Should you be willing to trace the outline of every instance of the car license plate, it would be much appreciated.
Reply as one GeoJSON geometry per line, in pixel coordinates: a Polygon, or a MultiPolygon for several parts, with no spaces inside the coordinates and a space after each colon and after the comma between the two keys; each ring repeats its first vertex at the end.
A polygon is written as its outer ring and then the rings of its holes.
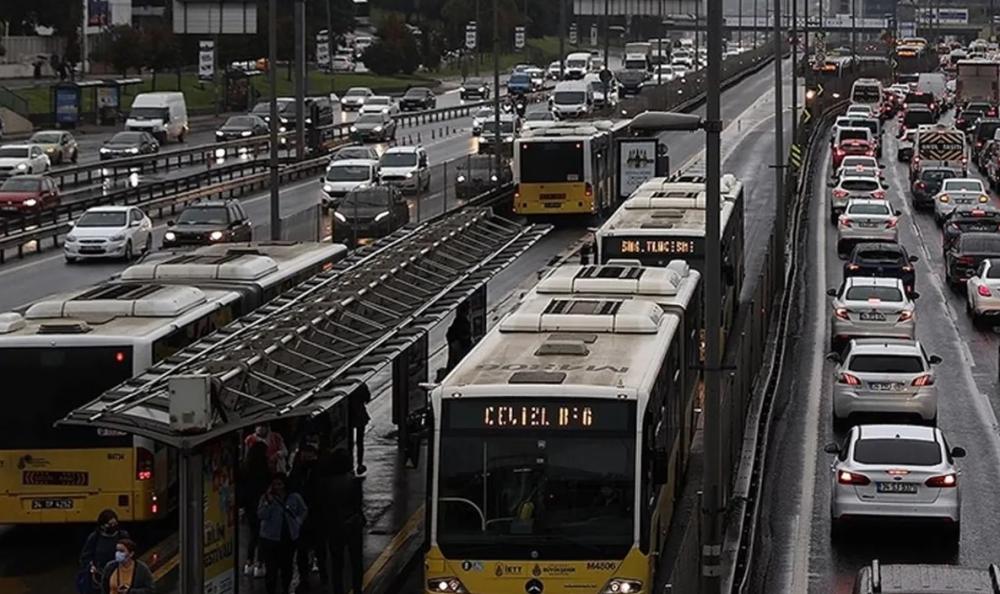
{"type": "Polygon", "coordinates": [[[51,509],[66,510],[73,508],[73,498],[47,498],[43,499],[31,499],[31,510],[47,510],[51,509]]]}
{"type": "Polygon", "coordinates": [[[884,493],[914,494],[917,493],[917,483],[899,482],[877,482],[877,493],[884,493]]]}
{"type": "Polygon", "coordinates": [[[864,228],[874,228],[878,226],[878,222],[866,221],[863,221],[859,222],[859,227],[864,228]]]}
{"type": "Polygon", "coordinates": [[[104,249],[99,247],[80,247],[78,252],[85,254],[99,254],[104,253],[104,249]]]}
{"type": "Polygon", "coordinates": [[[993,231],[995,227],[988,225],[970,225],[968,228],[969,231],[976,232],[986,232],[993,231]]]}
{"type": "Polygon", "coordinates": [[[876,391],[897,391],[901,389],[902,385],[898,383],[888,382],[872,382],[869,384],[871,390],[876,391]]]}
{"type": "Polygon", "coordinates": [[[860,314],[860,320],[865,321],[885,321],[885,315],[879,312],[864,312],[860,314]]]}

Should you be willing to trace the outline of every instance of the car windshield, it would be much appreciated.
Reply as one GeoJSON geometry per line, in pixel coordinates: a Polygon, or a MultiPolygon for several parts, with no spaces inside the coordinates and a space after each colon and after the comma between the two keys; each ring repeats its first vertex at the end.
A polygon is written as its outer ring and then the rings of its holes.
{"type": "Polygon", "coordinates": [[[903,294],[895,287],[875,287],[868,285],[861,285],[849,288],[844,298],[850,301],[868,301],[873,299],[877,301],[903,301],[903,294]]]}
{"type": "Polygon", "coordinates": [[[933,466],[941,463],[941,449],[938,443],[926,440],[899,438],[884,438],[880,439],[859,439],[854,446],[854,460],[862,464],[887,465],[933,466]]]}
{"type": "Polygon", "coordinates": [[[847,365],[848,370],[866,373],[918,373],[924,370],[924,362],[922,358],[915,355],[855,355],[847,365]]]}
{"type": "Polygon", "coordinates": [[[465,87],[473,88],[477,88],[485,85],[484,80],[478,79],[467,79],[464,84],[465,87]]]}
{"type": "Polygon", "coordinates": [[[843,159],[841,166],[842,169],[854,167],[862,167],[873,168],[877,167],[875,159],[871,157],[848,156],[843,159]]]}
{"type": "Polygon", "coordinates": [[[372,154],[371,150],[361,147],[348,147],[338,151],[338,152],[333,155],[333,160],[356,159],[377,159],[377,156],[372,154]]]}
{"type": "Polygon", "coordinates": [[[892,263],[900,263],[904,262],[903,254],[898,251],[882,249],[875,249],[873,250],[860,250],[857,254],[857,259],[868,262],[877,262],[881,264],[892,263]]]}
{"type": "Polygon", "coordinates": [[[383,118],[378,114],[364,114],[359,117],[356,121],[356,123],[361,124],[374,124],[379,125],[383,123],[383,118]]]}
{"type": "Polygon", "coordinates": [[[1000,121],[996,120],[984,121],[980,120],[977,124],[976,129],[976,135],[978,139],[992,139],[995,133],[1000,127],[1000,121]]]}
{"type": "Polygon", "coordinates": [[[84,228],[109,227],[124,227],[126,223],[126,212],[122,211],[89,211],[84,213],[74,226],[84,228]]]}
{"type": "Polygon", "coordinates": [[[918,103],[922,104],[929,105],[933,103],[933,96],[928,93],[921,93],[909,92],[904,99],[904,103],[918,103]]]}
{"type": "Polygon", "coordinates": [[[869,136],[869,131],[865,129],[841,129],[840,134],[840,141],[842,142],[846,140],[860,140],[867,141],[869,136]]]}
{"type": "Polygon", "coordinates": [[[977,180],[962,180],[951,179],[944,181],[942,191],[963,192],[983,192],[983,185],[977,180]]]}
{"type": "Polygon", "coordinates": [[[135,118],[139,118],[158,119],[165,120],[169,119],[169,109],[165,107],[133,107],[130,112],[130,117],[135,118]]]}
{"type": "Polygon", "coordinates": [[[984,112],[988,111],[992,107],[990,103],[974,102],[970,102],[966,107],[966,111],[972,110],[970,111],[984,112]]]}
{"type": "Polygon", "coordinates": [[[986,278],[992,279],[996,279],[1000,278],[1000,261],[993,261],[987,271],[986,278]]]}
{"type": "Polygon", "coordinates": [[[0,186],[0,192],[38,192],[41,188],[41,180],[34,178],[27,178],[15,176],[8,179],[0,186]]]}
{"type": "Polygon", "coordinates": [[[512,74],[509,79],[509,83],[520,84],[530,84],[531,80],[530,74],[522,73],[512,74]]]}
{"type": "Polygon", "coordinates": [[[109,141],[110,144],[137,144],[141,143],[144,137],[142,132],[119,132],[112,137],[109,141]]]}
{"type": "Polygon", "coordinates": [[[423,98],[429,94],[429,92],[427,89],[419,88],[414,88],[406,91],[405,97],[410,98],[423,98]]]}
{"type": "Polygon", "coordinates": [[[411,167],[417,165],[417,157],[416,153],[406,152],[391,152],[382,156],[380,164],[384,167],[411,167]]]}
{"type": "Polygon", "coordinates": [[[575,92],[562,91],[554,94],[553,100],[555,104],[566,105],[578,105],[585,102],[585,93],[581,91],[575,92]]]}
{"type": "Polygon", "coordinates": [[[341,203],[339,209],[342,210],[348,210],[355,207],[360,208],[387,208],[390,203],[390,193],[382,191],[355,191],[348,193],[341,203]]]}
{"type": "Polygon", "coordinates": [[[26,147],[0,147],[0,158],[27,158],[30,153],[30,149],[26,147]]]}
{"type": "MultiPolygon", "coordinates": [[[[270,101],[259,102],[253,109],[252,113],[266,117],[268,117],[270,113],[270,101]]],[[[294,106],[294,102],[290,100],[277,99],[277,112],[280,114],[285,112],[294,106]]]]}
{"type": "Polygon", "coordinates": [[[32,143],[45,144],[56,144],[60,143],[62,134],[58,132],[40,132],[33,135],[30,140],[32,143]]]}
{"type": "Polygon", "coordinates": [[[850,204],[847,210],[848,214],[861,215],[878,215],[882,216],[889,215],[890,213],[888,206],[884,204],[850,204]]]}
{"type": "MultiPolygon", "coordinates": [[[[513,134],[514,128],[513,121],[500,121],[500,130],[501,134],[513,134]]],[[[488,121],[483,124],[483,136],[488,138],[488,134],[496,130],[496,121],[488,121]]]]}
{"type": "Polygon", "coordinates": [[[339,165],[328,169],[326,176],[326,181],[334,182],[349,181],[347,182],[358,181],[368,181],[371,177],[371,167],[367,165],[339,165]]]}
{"type": "Polygon", "coordinates": [[[852,93],[852,100],[864,103],[876,102],[881,100],[881,93],[878,86],[870,85],[856,85],[852,93]]]}
{"type": "Polygon", "coordinates": [[[362,97],[368,94],[367,89],[356,88],[352,88],[344,95],[347,97],[362,97]]]}
{"type": "Polygon", "coordinates": [[[841,188],[854,191],[874,191],[879,189],[879,182],[873,179],[846,179],[841,184],[841,188]]]}
{"type": "Polygon", "coordinates": [[[178,219],[178,223],[182,224],[205,225],[224,225],[228,224],[227,208],[220,206],[214,207],[194,207],[188,208],[183,211],[178,219]]]}
{"type": "Polygon", "coordinates": [[[248,116],[233,116],[228,119],[225,124],[226,127],[251,128],[255,125],[255,119],[248,116]]]}

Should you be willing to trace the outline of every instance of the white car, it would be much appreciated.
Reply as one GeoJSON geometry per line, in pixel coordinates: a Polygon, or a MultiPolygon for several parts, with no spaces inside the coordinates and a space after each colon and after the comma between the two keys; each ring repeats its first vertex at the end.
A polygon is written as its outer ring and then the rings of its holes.
{"type": "Polygon", "coordinates": [[[430,170],[426,152],[421,146],[396,146],[388,149],[381,157],[379,163],[381,181],[385,184],[398,186],[401,190],[416,193],[430,189],[430,170]]]}
{"type": "Polygon", "coordinates": [[[481,132],[486,121],[494,120],[494,111],[490,108],[481,108],[473,114],[472,127],[472,134],[475,136],[479,136],[481,132]]]}
{"type": "Polygon", "coordinates": [[[68,264],[83,259],[120,258],[130,260],[137,255],[148,253],[153,249],[153,223],[146,214],[138,208],[127,206],[105,206],[90,208],[76,221],[65,238],[64,245],[64,257],[68,264]]]}
{"type": "Polygon", "coordinates": [[[853,104],[848,107],[845,115],[852,117],[860,117],[864,118],[873,117],[873,111],[871,106],[866,104],[853,104]]]}
{"type": "Polygon", "coordinates": [[[885,199],[885,190],[878,177],[867,176],[843,175],[838,177],[835,185],[831,188],[830,203],[830,222],[838,225],[840,215],[845,211],[849,202],[853,199],[885,199]]]}
{"type": "Polygon", "coordinates": [[[559,80],[561,70],[561,66],[559,61],[555,61],[550,64],[546,70],[546,78],[553,80],[559,80]]]}
{"type": "Polygon", "coordinates": [[[650,79],[647,83],[652,85],[659,84],[661,80],[664,82],[670,82],[674,80],[675,76],[679,78],[683,76],[683,73],[677,74],[673,65],[667,64],[661,64],[656,66],[655,66],[650,79]]]}
{"type": "Polygon", "coordinates": [[[339,54],[332,57],[330,67],[332,72],[352,72],[356,69],[356,64],[350,55],[339,54]]]}
{"type": "Polygon", "coordinates": [[[525,70],[525,73],[531,77],[532,87],[534,91],[539,91],[543,89],[546,77],[545,70],[534,66],[525,70]]]}
{"type": "Polygon", "coordinates": [[[16,145],[8,145],[0,147],[0,179],[19,174],[39,174],[48,172],[51,167],[50,160],[41,146],[34,144],[18,144],[16,145]]]}
{"type": "Polygon", "coordinates": [[[971,317],[974,324],[978,325],[986,319],[994,324],[1000,314],[1000,259],[994,258],[985,258],[980,264],[974,275],[966,281],[967,311],[971,317]]]}
{"type": "Polygon", "coordinates": [[[557,120],[551,111],[536,110],[526,113],[522,121],[522,130],[542,128],[554,126],[557,120]]]}
{"type": "Polygon", "coordinates": [[[850,520],[878,520],[886,518],[940,522],[948,540],[957,543],[960,535],[961,502],[958,471],[953,460],[967,455],[962,447],[950,447],[939,428],[911,425],[860,425],[852,428],[843,445],[829,444],[824,448],[827,453],[837,455],[831,466],[831,536],[838,540],[850,520]]]}
{"type": "Polygon", "coordinates": [[[375,95],[373,91],[369,88],[363,87],[355,87],[348,90],[346,94],[341,99],[341,109],[344,111],[355,111],[360,110],[369,98],[375,95]]]}
{"type": "Polygon", "coordinates": [[[395,115],[400,113],[399,106],[393,102],[392,97],[381,95],[375,95],[367,98],[360,110],[360,114],[375,113],[385,113],[391,115],[395,115]]]}
{"type": "Polygon", "coordinates": [[[902,215],[899,210],[894,210],[886,199],[851,199],[848,204],[843,214],[839,215],[837,230],[837,248],[838,254],[846,254],[855,243],[869,241],[876,241],[898,243],[898,217],[902,215]]]}
{"type": "Polygon", "coordinates": [[[833,298],[831,310],[831,345],[834,351],[844,341],[858,337],[896,337],[914,339],[916,322],[914,299],[920,296],[916,293],[907,294],[902,279],[879,277],[847,277],[839,289],[828,289],[827,294],[833,298]]]}
{"type": "Polygon", "coordinates": [[[328,205],[333,207],[351,191],[377,185],[379,178],[378,161],[366,159],[342,159],[330,162],[321,182],[323,191],[328,200],[328,205]]]}
{"type": "Polygon", "coordinates": [[[989,196],[982,180],[971,178],[950,178],[942,181],[941,189],[934,198],[934,216],[939,225],[959,205],[968,205],[985,204],[989,202],[989,196]]]}

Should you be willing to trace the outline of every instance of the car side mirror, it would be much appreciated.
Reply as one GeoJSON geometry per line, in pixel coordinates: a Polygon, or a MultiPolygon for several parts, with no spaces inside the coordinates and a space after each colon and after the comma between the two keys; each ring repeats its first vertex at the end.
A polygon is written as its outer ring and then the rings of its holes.
{"type": "Polygon", "coordinates": [[[838,293],[837,289],[831,288],[826,291],[827,296],[835,297],[839,294],[838,293]]]}
{"type": "Polygon", "coordinates": [[[914,255],[910,255],[908,259],[910,261],[908,262],[914,263],[918,261],[919,261],[919,256],[914,255]]]}
{"type": "Polygon", "coordinates": [[[928,362],[932,365],[936,365],[942,362],[942,358],[940,356],[936,355],[932,355],[928,358],[928,362]]]}
{"type": "Polygon", "coordinates": [[[952,448],[950,453],[953,458],[962,458],[966,456],[967,452],[963,447],[956,446],[952,448]]]}
{"type": "Polygon", "coordinates": [[[175,225],[175,222],[172,220],[168,220],[166,224],[169,227],[171,227],[175,225]]]}
{"type": "Polygon", "coordinates": [[[911,300],[916,300],[920,298],[920,294],[916,292],[912,292],[910,296],[911,300]]]}
{"type": "Polygon", "coordinates": [[[824,446],[824,450],[827,454],[840,455],[840,447],[835,443],[829,443],[824,446]]]}
{"type": "Polygon", "coordinates": [[[894,216],[898,217],[902,215],[902,211],[898,210],[895,210],[894,212],[894,216]]]}
{"type": "Polygon", "coordinates": [[[842,358],[840,354],[835,352],[830,352],[825,357],[828,361],[839,364],[843,362],[842,358]]]}

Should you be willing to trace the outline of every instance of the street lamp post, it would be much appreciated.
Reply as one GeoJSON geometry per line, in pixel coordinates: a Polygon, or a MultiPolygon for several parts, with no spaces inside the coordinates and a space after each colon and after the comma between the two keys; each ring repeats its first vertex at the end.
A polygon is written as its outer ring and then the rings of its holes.
{"type": "Polygon", "coordinates": [[[559,40],[559,66],[560,64],[559,76],[560,80],[564,77],[565,49],[565,41],[567,25],[566,4],[567,0],[559,0],[559,29],[560,33],[559,40]]]}
{"type": "Polygon", "coordinates": [[[278,157],[278,133],[279,123],[277,107],[277,16],[277,0],[269,0],[268,27],[269,46],[268,51],[268,74],[271,97],[270,98],[270,148],[269,170],[270,200],[270,235],[272,240],[280,240],[279,170],[278,157]]]}
{"type": "Polygon", "coordinates": [[[493,74],[494,92],[494,121],[495,125],[494,136],[494,160],[498,183],[500,178],[499,172],[501,171],[501,153],[503,149],[501,130],[499,97],[500,89],[500,82],[499,78],[500,66],[499,60],[500,50],[499,46],[500,42],[499,33],[499,13],[498,0],[493,0],[493,63],[494,70],[493,74]]]}
{"type": "MultiPolygon", "coordinates": [[[[786,222],[784,184],[784,155],[782,73],[782,44],[783,36],[781,24],[781,0],[774,0],[773,6],[774,66],[775,102],[775,148],[774,157],[776,214],[775,219],[775,236],[783,241],[785,237],[785,228],[786,222]]],[[[784,249],[778,249],[776,255],[777,262],[775,269],[780,271],[784,269],[784,249]]]]}

